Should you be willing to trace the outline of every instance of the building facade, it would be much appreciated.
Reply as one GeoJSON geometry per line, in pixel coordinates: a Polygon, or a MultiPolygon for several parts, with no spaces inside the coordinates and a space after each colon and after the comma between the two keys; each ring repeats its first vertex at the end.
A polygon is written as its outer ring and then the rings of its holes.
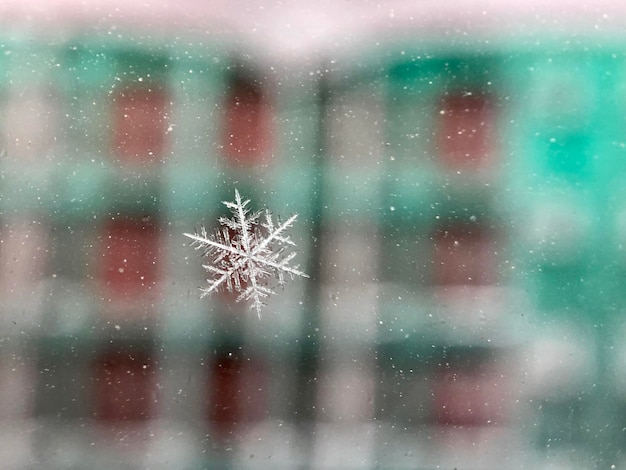
{"type": "Polygon", "coordinates": [[[223,43],[71,36],[49,41],[27,35],[0,39],[0,324],[0,459],[10,468],[100,468],[451,468],[469,465],[475,468],[589,468],[622,464],[626,367],[622,335],[625,216],[624,111],[626,59],[621,44],[513,41],[486,49],[484,40],[455,44],[414,40],[358,52],[307,75],[295,70],[276,72],[223,43]],[[307,279],[294,281],[270,300],[261,319],[225,292],[200,300],[198,289],[205,277],[201,259],[182,234],[202,225],[214,229],[236,187],[255,209],[267,207],[283,217],[299,213],[293,235],[307,279]]]}

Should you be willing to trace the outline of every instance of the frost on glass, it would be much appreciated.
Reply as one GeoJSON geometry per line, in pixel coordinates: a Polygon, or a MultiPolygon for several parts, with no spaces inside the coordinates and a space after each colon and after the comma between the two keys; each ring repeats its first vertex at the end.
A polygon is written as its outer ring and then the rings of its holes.
{"type": "Polygon", "coordinates": [[[268,284],[268,279],[275,275],[280,286],[284,286],[286,273],[293,279],[294,276],[309,277],[304,272],[300,271],[298,265],[290,266],[290,261],[297,255],[297,251],[288,251],[295,244],[285,233],[297,218],[297,213],[275,227],[270,211],[265,210],[251,213],[247,206],[250,200],[242,200],[239,192],[235,189],[235,202],[222,201],[233,212],[234,218],[220,217],[220,226],[212,235],[208,234],[206,228],[202,227],[194,234],[183,234],[193,240],[191,245],[202,252],[202,256],[209,258],[210,262],[202,267],[209,273],[208,286],[201,289],[203,297],[221,289],[239,293],[236,301],[250,301],[250,307],[255,309],[259,318],[265,299],[276,292],[268,284]],[[265,221],[260,220],[263,213],[265,221]]]}

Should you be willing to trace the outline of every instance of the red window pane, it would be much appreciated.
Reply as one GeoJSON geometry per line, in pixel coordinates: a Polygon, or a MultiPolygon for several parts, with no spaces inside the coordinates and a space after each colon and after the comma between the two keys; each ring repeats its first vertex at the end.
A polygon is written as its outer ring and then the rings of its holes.
{"type": "Polygon", "coordinates": [[[492,104],[485,95],[466,93],[454,93],[443,98],[439,112],[437,137],[438,153],[439,159],[444,166],[451,168],[463,168],[482,167],[488,165],[494,154],[494,124],[495,118],[492,104]]]}
{"type": "Polygon", "coordinates": [[[213,361],[211,372],[209,398],[209,419],[214,425],[219,435],[224,438],[233,431],[239,424],[263,419],[266,413],[266,385],[267,371],[262,360],[246,357],[240,353],[221,353],[213,361]]]}
{"type": "Polygon", "coordinates": [[[434,402],[434,419],[437,424],[448,425],[482,426],[500,423],[505,416],[508,408],[506,397],[507,384],[501,374],[497,374],[494,366],[489,367],[485,364],[462,366],[448,368],[440,372],[436,378],[433,390],[434,402]]]}
{"type": "Polygon", "coordinates": [[[149,163],[161,160],[165,153],[167,127],[168,129],[167,116],[168,97],[164,90],[157,88],[136,88],[124,90],[117,95],[114,101],[114,153],[125,163],[149,163]]]}
{"type": "Polygon", "coordinates": [[[496,243],[491,233],[478,227],[465,227],[461,226],[437,231],[433,238],[434,243],[433,260],[433,283],[441,285],[478,285],[491,284],[497,281],[496,250],[496,243]]]}
{"type": "Polygon", "coordinates": [[[259,163],[271,154],[272,138],[272,111],[267,97],[260,86],[248,80],[242,79],[237,79],[232,82],[225,104],[223,145],[225,156],[230,164],[237,165],[247,165],[259,163]]]}
{"type": "Polygon", "coordinates": [[[153,415],[154,404],[157,399],[155,385],[155,371],[153,358],[146,352],[140,352],[127,350],[108,352],[99,357],[95,365],[94,398],[94,409],[95,415],[99,420],[116,421],[132,420],[134,421],[150,419],[153,415]]]}
{"type": "Polygon", "coordinates": [[[101,278],[110,296],[115,300],[136,298],[154,291],[159,277],[158,264],[159,238],[158,226],[145,218],[140,220],[130,219],[120,219],[112,220],[106,227],[102,239],[103,246],[102,255],[102,273],[101,278]]]}

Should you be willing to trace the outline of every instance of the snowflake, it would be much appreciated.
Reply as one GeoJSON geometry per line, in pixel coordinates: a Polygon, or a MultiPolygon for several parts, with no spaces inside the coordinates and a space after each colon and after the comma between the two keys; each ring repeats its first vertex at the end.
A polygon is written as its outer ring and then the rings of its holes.
{"type": "Polygon", "coordinates": [[[286,273],[293,279],[296,276],[309,277],[303,272],[298,270],[298,265],[290,266],[289,262],[297,255],[294,251],[287,253],[288,247],[296,245],[284,233],[296,220],[297,214],[292,215],[289,219],[275,227],[271,214],[268,210],[251,213],[246,207],[251,200],[243,200],[235,188],[235,202],[222,201],[233,212],[234,218],[219,217],[220,226],[211,236],[203,226],[195,234],[183,233],[193,240],[192,245],[198,250],[202,250],[202,255],[211,259],[210,263],[202,266],[211,276],[207,279],[208,287],[201,288],[203,297],[222,289],[240,294],[235,301],[251,301],[251,308],[255,309],[259,318],[265,299],[276,292],[267,286],[267,279],[273,275],[277,277],[279,285],[284,286],[286,273]],[[263,212],[265,221],[261,223],[260,218],[263,212]]]}

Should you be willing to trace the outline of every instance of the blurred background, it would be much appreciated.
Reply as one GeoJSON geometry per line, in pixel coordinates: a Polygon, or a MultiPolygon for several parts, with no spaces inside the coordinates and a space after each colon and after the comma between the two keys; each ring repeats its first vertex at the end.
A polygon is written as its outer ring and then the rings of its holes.
{"type": "Polygon", "coordinates": [[[619,2],[461,0],[452,2],[395,0],[306,2],[198,0],[127,2],[115,0],[0,0],[0,460],[2,469],[199,469],[204,468],[345,469],[608,469],[626,466],[626,124],[626,6],[619,2]],[[311,279],[295,279],[271,298],[261,318],[227,294],[198,298],[206,277],[201,259],[182,234],[202,225],[214,229],[236,187],[255,209],[267,207],[282,217],[300,214],[291,232],[299,252],[296,260],[311,279]]]}

